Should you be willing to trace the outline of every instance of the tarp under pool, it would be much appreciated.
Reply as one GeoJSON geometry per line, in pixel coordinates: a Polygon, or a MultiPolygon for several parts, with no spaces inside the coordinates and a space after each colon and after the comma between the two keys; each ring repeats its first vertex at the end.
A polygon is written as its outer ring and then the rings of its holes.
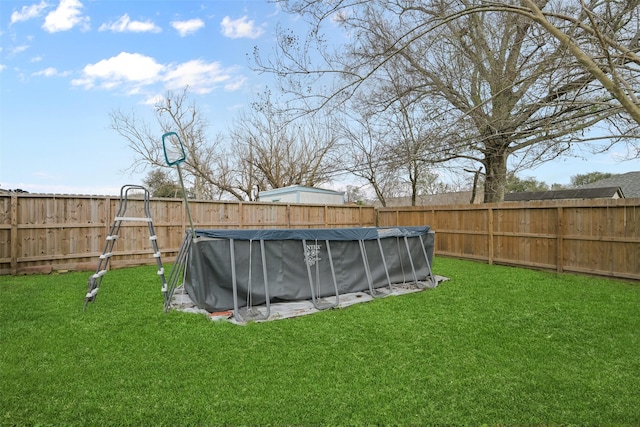
{"type": "Polygon", "coordinates": [[[434,232],[427,226],[414,227],[311,229],[210,230],[200,229],[194,231],[188,253],[188,261],[185,266],[184,288],[191,299],[199,308],[214,312],[250,307],[272,302],[311,300],[320,308],[329,306],[327,299],[337,301],[339,295],[368,290],[372,295],[397,283],[420,282],[432,286],[436,285],[431,268],[434,250],[434,232]]]}

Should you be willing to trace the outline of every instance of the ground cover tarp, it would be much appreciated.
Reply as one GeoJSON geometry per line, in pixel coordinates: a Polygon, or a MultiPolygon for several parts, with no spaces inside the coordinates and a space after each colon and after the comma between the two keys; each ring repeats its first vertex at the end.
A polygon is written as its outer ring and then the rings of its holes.
{"type": "Polygon", "coordinates": [[[316,298],[333,296],[337,285],[339,295],[381,287],[394,283],[422,281],[432,276],[431,268],[434,245],[434,234],[428,226],[418,227],[323,229],[220,230],[197,230],[191,244],[184,285],[189,296],[197,306],[210,312],[234,309],[234,279],[239,306],[264,304],[266,300],[265,281],[268,287],[269,300],[273,302],[312,299],[312,288],[316,298]]]}

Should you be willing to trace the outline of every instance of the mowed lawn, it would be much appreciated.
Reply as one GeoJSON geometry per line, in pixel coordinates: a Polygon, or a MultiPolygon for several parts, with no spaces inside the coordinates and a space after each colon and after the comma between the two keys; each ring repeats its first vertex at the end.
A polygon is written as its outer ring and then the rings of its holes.
{"type": "Polygon", "coordinates": [[[153,266],[110,271],[105,277],[97,301],[82,310],[88,272],[14,277],[0,275],[0,425],[50,424],[55,425],[258,425],[436,424],[495,425],[640,425],[640,286],[636,283],[535,271],[436,257],[434,273],[452,278],[433,290],[380,300],[298,318],[241,326],[208,320],[207,316],[177,312],[164,313],[160,284],[153,266]]]}

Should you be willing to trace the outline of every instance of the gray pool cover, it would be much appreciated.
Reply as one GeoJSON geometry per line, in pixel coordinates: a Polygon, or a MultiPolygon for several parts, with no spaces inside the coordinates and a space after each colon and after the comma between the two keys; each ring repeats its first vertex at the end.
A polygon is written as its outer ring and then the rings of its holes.
{"type": "Polygon", "coordinates": [[[338,295],[367,291],[371,294],[382,288],[392,289],[394,283],[426,283],[428,288],[438,284],[431,271],[434,247],[434,233],[428,226],[418,227],[320,229],[224,230],[197,230],[190,246],[183,287],[196,306],[209,312],[219,312],[245,306],[255,306],[271,302],[297,301],[335,297],[336,303],[338,295]]]}

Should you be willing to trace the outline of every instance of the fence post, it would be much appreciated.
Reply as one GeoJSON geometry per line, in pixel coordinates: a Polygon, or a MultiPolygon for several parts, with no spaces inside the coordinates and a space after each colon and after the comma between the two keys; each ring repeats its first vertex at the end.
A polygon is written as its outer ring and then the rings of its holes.
{"type": "Polygon", "coordinates": [[[491,265],[493,264],[494,252],[494,226],[493,209],[489,206],[487,210],[488,218],[488,264],[491,265]]]}
{"type": "Polygon", "coordinates": [[[327,228],[328,226],[328,218],[327,220],[328,214],[328,206],[326,205],[325,204],[323,212],[324,218],[323,224],[324,222],[324,228],[327,228]]]}
{"type": "Polygon", "coordinates": [[[10,246],[11,257],[10,262],[11,272],[12,276],[17,274],[17,266],[18,244],[18,229],[17,210],[18,198],[17,193],[13,192],[11,194],[11,204],[10,209],[11,211],[10,216],[11,214],[10,246]]]}
{"type": "Polygon", "coordinates": [[[557,210],[557,249],[556,266],[558,274],[563,272],[564,255],[563,244],[564,225],[563,222],[563,207],[558,205],[557,210]]]}
{"type": "Polygon", "coordinates": [[[286,206],[285,210],[286,214],[286,228],[291,228],[291,207],[289,203],[287,203],[286,206]]]}

